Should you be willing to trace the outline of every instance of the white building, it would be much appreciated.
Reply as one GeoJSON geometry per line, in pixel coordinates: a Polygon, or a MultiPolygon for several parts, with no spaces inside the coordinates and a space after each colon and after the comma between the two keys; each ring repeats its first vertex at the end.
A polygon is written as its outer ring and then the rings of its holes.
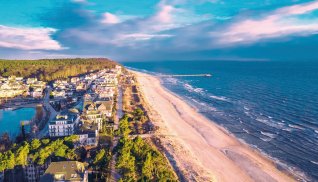
{"type": "Polygon", "coordinates": [[[79,144],[82,146],[97,146],[98,144],[98,131],[96,130],[94,131],[81,131],[77,134],[79,137],[79,144]]]}
{"type": "Polygon", "coordinates": [[[74,114],[58,114],[54,120],[49,122],[49,133],[50,137],[55,137],[68,136],[74,134],[74,129],[79,120],[79,116],[74,114]]]}

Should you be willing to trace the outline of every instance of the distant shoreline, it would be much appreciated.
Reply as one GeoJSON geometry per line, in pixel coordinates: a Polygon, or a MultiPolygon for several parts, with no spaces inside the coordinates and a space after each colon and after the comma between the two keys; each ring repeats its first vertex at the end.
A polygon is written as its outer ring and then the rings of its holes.
{"type": "MultiPolygon", "coordinates": [[[[189,106],[181,97],[173,93],[162,86],[159,79],[154,76],[134,71],[131,71],[136,74],[141,87],[142,93],[150,106],[157,114],[151,118],[159,128],[159,135],[171,135],[175,137],[160,137],[170,155],[174,158],[178,167],[191,173],[197,174],[198,178],[222,181],[233,181],[237,180],[242,181],[296,181],[291,176],[276,168],[274,162],[256,150],[241,142],[226,130],[195,111],[193,107],[189,106]]],[[[190,179],[191,174],[185,174],[190,179]]]]}

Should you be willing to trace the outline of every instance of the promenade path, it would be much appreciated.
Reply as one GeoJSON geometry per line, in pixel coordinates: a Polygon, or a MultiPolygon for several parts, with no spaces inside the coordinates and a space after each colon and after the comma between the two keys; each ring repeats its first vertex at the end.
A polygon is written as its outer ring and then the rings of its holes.
{"type": "MultiPolygon", "coordinates": [[[[119,85],[118,88],[118,96],[117,103],[116,108],[117,106],[117,110],[114,122],[114,130],[117,130],[118,128],[119,123],[119,119],[123,117],[123,106],[122,99],[123,93],[121,85],[119,85]]],[[[113,154],[111,162],[111,174],[110,181],[117,181],[120,179],[120,175],[117,171],[115,167],[116,163],[116,155],[113,154]]],[[[117,146],[119,138],[119,137],[115,136],[113,140],[113,144],[111,148],[112,151],[116,145],[117,146]]]]}

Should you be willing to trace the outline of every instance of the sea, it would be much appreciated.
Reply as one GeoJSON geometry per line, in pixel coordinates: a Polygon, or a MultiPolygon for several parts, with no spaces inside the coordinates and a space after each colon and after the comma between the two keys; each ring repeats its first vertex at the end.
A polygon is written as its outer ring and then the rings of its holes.
{"type": "Polygon", "coordinates": [[[318,181],[318,61],[160,61],[150,62],[129,62],[123,63],[126,67],[154,75],[176,75],[199,74],[212,74],[211,77],[198,76],[170,77],[159,77],[165,87],[183,98],[191,105],[208,118],[222,126],[235,136],[241,141],[256,149],[273,160],[279,169],[288,171],[296,175],[299,181],[318,181]]]}

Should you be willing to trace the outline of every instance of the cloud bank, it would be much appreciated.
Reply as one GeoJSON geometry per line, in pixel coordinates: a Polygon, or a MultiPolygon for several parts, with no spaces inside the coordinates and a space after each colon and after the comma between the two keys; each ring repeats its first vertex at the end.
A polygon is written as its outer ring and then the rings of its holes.
{"type": "Polygon", "coordinates": [[[56,32],[56,30],[51,28],[17,28],[5,26],[0,26],[0,47],[11,48],[26,50],[61,50],[64,48],[57,42],[59,41],[54,40],[50,37],[52,34],[56,32]]]}

